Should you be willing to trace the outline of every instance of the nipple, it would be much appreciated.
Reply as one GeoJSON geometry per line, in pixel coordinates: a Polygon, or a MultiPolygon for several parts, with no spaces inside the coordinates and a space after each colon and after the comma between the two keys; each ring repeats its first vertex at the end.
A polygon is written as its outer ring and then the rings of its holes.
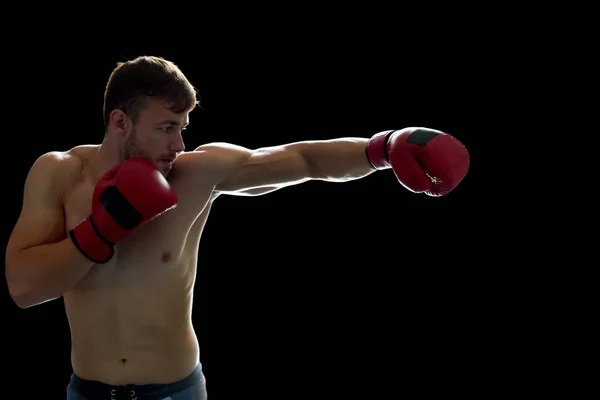
{"type": "Polygon", "coordinates": [[[167,263],[171,258],[171,253],[167,251],[166,251],[162,254],[161,259],[163,263],[167,263]]]}

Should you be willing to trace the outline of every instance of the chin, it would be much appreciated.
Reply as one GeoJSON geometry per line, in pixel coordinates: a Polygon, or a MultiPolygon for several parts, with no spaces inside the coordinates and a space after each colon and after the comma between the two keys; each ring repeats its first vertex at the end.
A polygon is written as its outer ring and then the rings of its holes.
{"type": "Polygon", "coordinates": [[[169,174],[171,170],[171,168],[160,167],[158,168],[161,174],[166,178],[168,178],[169,174]]]}

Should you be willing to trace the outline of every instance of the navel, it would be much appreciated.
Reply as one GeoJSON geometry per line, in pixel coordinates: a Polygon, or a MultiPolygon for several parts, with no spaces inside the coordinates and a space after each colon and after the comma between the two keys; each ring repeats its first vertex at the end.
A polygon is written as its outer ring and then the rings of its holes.
{"type": "Polygon", "coordinates": [[[161,261],[164,263],[166,263],[170,261],[171,257],[171,253],[168,251],[164,251],[161,257],[161,261]]]}

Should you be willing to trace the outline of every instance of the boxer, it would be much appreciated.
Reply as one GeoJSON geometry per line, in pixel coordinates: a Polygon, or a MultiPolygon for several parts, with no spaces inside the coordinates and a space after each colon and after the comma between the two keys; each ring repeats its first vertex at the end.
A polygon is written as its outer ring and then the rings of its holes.
{"type": "Polygon", "coordinates": [[[206,380],[200,362],[198,341],[191,322],[192,302],[199,240],[214,201],[221,195],[258,195],[310,180],[339,182],[363,178],[377,171],[391,169],[400,184],[412,192],[432,196],[446,196],[461,183],[469,168],[469,152],[457,138],[438,130],[416,127],[378,132],[370,137],[298,142],[253,150],[232,144],[210,143],[186,153],[182,133],[189,122],[189,114],[198,104],[195,90],[176,64],[162,58],[145,56],[117,65],[107,82],[104,105],[105,131],[101,144],[77,146],[67,151],[49,151],[35,160],[25,180],[22,208],[6,249],[6,276],[11,297],[23,309],[63,297],[72,335],[71,357],[73,372],[67,391],[67,399],[207,399],[206,380]]]}

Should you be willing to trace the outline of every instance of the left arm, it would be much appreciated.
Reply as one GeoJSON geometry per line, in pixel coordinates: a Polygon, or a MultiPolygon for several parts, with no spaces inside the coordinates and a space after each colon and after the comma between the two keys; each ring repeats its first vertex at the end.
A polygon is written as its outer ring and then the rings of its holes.
{"type": "Polygon", "coordinates": [[[312,180],[321,180],[331,182],[344,182],[362,178],[378,170],[392,169],[398,181],[409,191],[436,197],[447,195],[465,178],[470,166],[470,156],[468,150],[458,139],[444,132],[424,127],[410,127],[399,130],[382,131],[369,138],[344,138],[320,141],[306,141],[252,150],[229,144],[211,144],[200,147],[185,156],[193,170],[198,170],[209,179],[215,194],[225,193],[243,195],[256,195],[274,191],[283,187],[312,180]]]}
{"type": "Polygon", "coordinates": [[[228,172],[215,188],[216,192],[221,193],[250,196],[264,194],[284,187],[301,183],[311,180],[319,180],[331,182],[344,182],[362,178],[376,171],[370,164],[366,155],[367,138],[342,138],[331,140],[298,142],[284,145],[250,150],[238,146],[226,144],[211,144],[199,147],[196,151],[210,153],[216,157],[211,157],[217,164],[224,165],[228,172]]]}

